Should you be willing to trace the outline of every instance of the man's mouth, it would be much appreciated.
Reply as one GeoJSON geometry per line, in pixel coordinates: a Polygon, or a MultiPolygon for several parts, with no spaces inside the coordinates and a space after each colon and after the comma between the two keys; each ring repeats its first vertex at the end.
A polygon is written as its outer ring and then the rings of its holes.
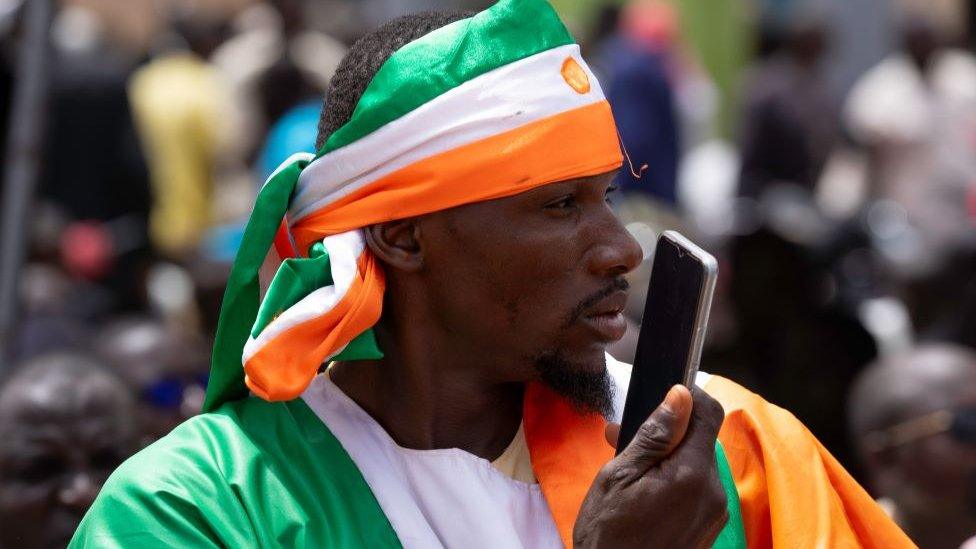
{"type": "Polygon", "coordinates": [[[579,320],[586,326],[601,340],[607,343],[611,343],[620,340],[626,332],[627,324],[623,314],[627,301],[627,292],[622,290],[616,290],[583,312],[579,320]]]}

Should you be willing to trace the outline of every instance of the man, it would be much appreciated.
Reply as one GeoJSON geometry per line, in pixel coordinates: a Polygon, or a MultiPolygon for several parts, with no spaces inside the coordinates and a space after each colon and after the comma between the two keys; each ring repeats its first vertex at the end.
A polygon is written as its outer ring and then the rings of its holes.
{"type": "Polygon", "coordinates": [[[23,364],[0,389],[0,488],[0,547],[21,548],[64,547],[108,476],[133,449],[133,400],[126,386],[103,368],[80,355],[56,354],[37,358],[23,364]]]}
{"type": "Polygon", "coordinates": [[[874,364],[860,376],[851,395],[850,426],[872,486],[898,523],[921,547],[955,549],[976,534],[976,354],[965,348],[947,344],[926,344],[874,364]]]}
{"type": "Polygon", "coordinates": [[[725,380],[699,380],[726,404],[725,434],[715,443],[723,413],[718,403],[699,389],[675,388],[618,458],[607,441],[617,438],[603,415],[619,418],[629,369],[604,357],[606,346],[622,336],[627,283],[621,278],[641,260],[641,251],[605,202],[622,157],[609,105],[558,17],[544,0],[504,0],[476,15],[427,13],[395,20],[357,43],[336,72],[321,122],[318,159],[302,154],[278,169],[261,192],[229,282],[218,332],[206,411],[125,464],[109,483],[73,540],[74,546],[201,546],[514,547],[742,546],[794,541],[802,545],[908,545],[907,539],[792,418],[725,380]],[[261,300],[259,272],[279,267],[261,300]]]}

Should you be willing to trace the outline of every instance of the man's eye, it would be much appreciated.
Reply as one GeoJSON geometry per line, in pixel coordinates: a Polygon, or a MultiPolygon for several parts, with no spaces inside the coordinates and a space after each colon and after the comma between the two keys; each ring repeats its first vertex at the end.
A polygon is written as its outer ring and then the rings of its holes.
{"type": "Polygon", "coordinates": [[[549,203],[544,207],[547,209],[551,209],[556,210],[572,208],[576,205],[576,199],[574,195],[570,195],[558,199],[553,201],[549,203]]]}

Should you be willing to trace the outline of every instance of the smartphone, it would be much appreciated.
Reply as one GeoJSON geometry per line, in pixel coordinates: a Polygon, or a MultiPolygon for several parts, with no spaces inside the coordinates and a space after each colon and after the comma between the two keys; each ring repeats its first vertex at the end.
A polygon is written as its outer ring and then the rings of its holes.
{"type": "Polygon", "coordinates": [[[656,246],[647,296],[617,447],[618,454],[630,443],[640,426],[662,401],[672,386],[681,383],[692,389],[698,369],[718,270],[716,259],[676,231],[665,231],[659,238],[656,246]]]}

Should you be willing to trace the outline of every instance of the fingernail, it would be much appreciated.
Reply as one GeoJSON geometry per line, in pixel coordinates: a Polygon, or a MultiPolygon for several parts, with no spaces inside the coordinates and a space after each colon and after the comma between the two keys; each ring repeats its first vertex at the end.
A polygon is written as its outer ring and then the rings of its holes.
{"type": "Polygon", "coordinates": [[[666,396],[663,405],[667,407],[670,411],[675,412],[677,408],[680,399],[679,392],[679,385],[674,385],[669,391],[666,396]]]}

